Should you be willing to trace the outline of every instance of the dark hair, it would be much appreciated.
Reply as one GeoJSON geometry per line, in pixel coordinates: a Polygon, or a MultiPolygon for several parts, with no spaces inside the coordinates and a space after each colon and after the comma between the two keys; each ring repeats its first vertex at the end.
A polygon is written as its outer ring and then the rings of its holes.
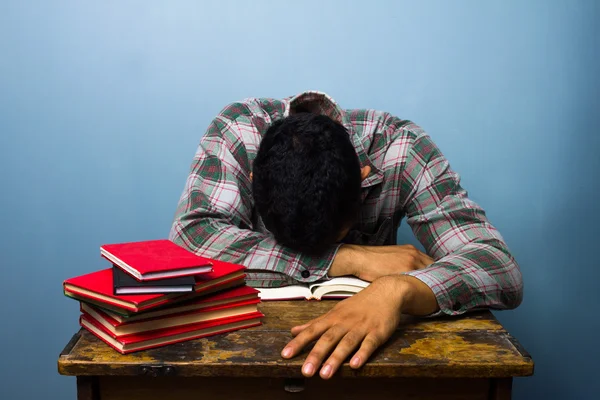
{"type": "Polygon", "coordinates": [[[360,208],[361,177],[359,160],[346,128],[326,116],[307,113],[300,113],[277,121],[270,126],[263,138],[253,165],[253,194],[256,208],[266,227],[280,244],[302,252],[318,254],[334,243],[341,232],[355,222],[360,208]]]}

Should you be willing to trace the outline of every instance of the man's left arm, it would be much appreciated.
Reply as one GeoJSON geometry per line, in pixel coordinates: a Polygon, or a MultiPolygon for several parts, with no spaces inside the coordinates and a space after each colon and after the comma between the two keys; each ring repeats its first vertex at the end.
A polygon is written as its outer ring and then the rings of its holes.
{"type": "Polygon", "coordinates": [[[495,227],[489,222],[483,209],[468,197],[466,191],[461,187],[459,175],[451,169],[447,160],[427,135],[421,132],[415,139],[407,158],[401,179],[408,184],[403,185],[412,193],[404,193],[407,221],[417,238],[424,246],[428,254],[437,261],[423,269],[407,272],[406,275],[413,276],[427,285],[435,295],[441,314],[456,315],[479,308],[509,309],[517,307],[522,300],[523,288],[521,272],[502,237],[495,227]]]}

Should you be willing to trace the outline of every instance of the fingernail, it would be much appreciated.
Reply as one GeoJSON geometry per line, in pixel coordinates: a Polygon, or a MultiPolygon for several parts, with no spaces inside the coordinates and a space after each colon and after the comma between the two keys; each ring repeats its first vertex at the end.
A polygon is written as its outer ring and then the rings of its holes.
{"type": "Polygon", "coordinates": [[[291,356],[292,352],[292,348],[290,347],[285,347],[282,352],[282,356],[286,358],[291,356]]]}
{"type": "Polygon", "coordinates": [[[352,367],[357,368],[360,364],[360,357],[356,356],[354,357],[353,357],[350,363],[352,367]]]}
{"type": "Polygon", "coordinates": [[[321,376],[324,378],[329,378],[331,374],[332,369],[331,365],[328,364],[324,366],[321,371],[321,376]]]}
{"type": "Polygon", "coordinates": [[[313,367],[312,363],[306,363],[303,368],[303,373],[306,375],[312,376],[312,375],[314,372],[314,365],[313,367]]]}

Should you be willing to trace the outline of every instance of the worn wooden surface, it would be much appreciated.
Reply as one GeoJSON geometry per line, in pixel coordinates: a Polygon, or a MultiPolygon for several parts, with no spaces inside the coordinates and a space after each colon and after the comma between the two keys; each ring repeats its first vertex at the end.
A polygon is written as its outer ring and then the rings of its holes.
{"type": "MultiPolygon", "coordinates": [[[[280,378],[301,377],[300,369],[306,352],[292,360],[282,360],[279,352],[291,338],[290,328],[326,312],[334,305],[335,301],[309,302],[305,301],[265,302],[259,306],[265,316],[262,326],[122,356],[86,331],[78,332],[59,357],[58,366],[60,374],[83,376],[110,376],[171,375],[168,377],[259,377],[280,378]]],[[[488,311],[455,318],[421,319],[406,317],[390,340],[372,356],[367,365],[357,371],[350,369],[346,362],[336,377],[405,378],[506,378],[532,375],[534,363],[526,352],[488,311]]]]}

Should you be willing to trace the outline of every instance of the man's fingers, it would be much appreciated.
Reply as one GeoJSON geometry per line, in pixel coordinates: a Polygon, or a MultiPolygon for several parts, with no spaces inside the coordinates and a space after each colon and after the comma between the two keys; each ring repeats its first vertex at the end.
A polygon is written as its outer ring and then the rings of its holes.
{"type": "Polygon", "coordinates": [[[317,323],[325,318],[328,314],[324,314],[314,319],[313,319],[302,325],[295,326],[291,328],[291,335],[296,336],[309,326],[313,324],[317,323]]]}
{"type": "Polygon", "coordinates": [[[381,345],[381,341],[372,333],[366,336],[362,342],[361,346],[359,349],[350,361],[350,367],[355,369],[361,367],[377,348],[381,345]]]}
{"type": "Polygon", "coordinates": [[[421,269],[426,267],[435,261],[425,253],[421,251],[414,246],[409,244],[410,245],[399,245],[395,247],[401,248],[405,254],[409,257],[409,260],[412,260],[412,265],[417,269],[421,269]]]}
{"type": "Polygon", "coordinates": [[[331,355],[323,365],[320,372],[320,376],[324,379],[328,379],[333,375],[348,356],[358,347],[365,336],[365,334],[355,329],[347,333],[339,343],[331,355]]]}
{"type": "Polygon", "coordinates": [[[320,317],[318,318],[316,318],[302,325],[295,326],[291,328],[291,334],[294,336],[296,336],[309,326],[317,322],[322,318],[320,317]]]}
{"type": "Polygon", "coordinates": [[[306,323],[307,324],[295,326],[292,329],[292,336],[298,336],[300,333],[301,332],[312,324],[315,323],[315,319],[311,321],[306,323]]]}
{"type": "Polygon", "coordinates": [[[333,325],[325,332],[317,342],[306,359],[302,368],[303,375],[310,377],[316,372],[325,358],[347,333],[347,329],[339,325],[333,325]]]}
{"type": "Polygon", "coordinates": [[[289,358],[293,357],[299,353],[305,347],[310,343],[315,340],[325,332],[329,328],[329,324],[318,321],[310,324],[297,334],[296,337],[289,342],[282,351],[281,354],[283,358],[289,358]]]}
{"type": "Polygon", "coordinates": [[[434,260],[426,254],[425,253],[421,253],[421,260],[423,264],[422,268],[424,268],[428,266],[433,263],[434,263],[434,260]]]}

